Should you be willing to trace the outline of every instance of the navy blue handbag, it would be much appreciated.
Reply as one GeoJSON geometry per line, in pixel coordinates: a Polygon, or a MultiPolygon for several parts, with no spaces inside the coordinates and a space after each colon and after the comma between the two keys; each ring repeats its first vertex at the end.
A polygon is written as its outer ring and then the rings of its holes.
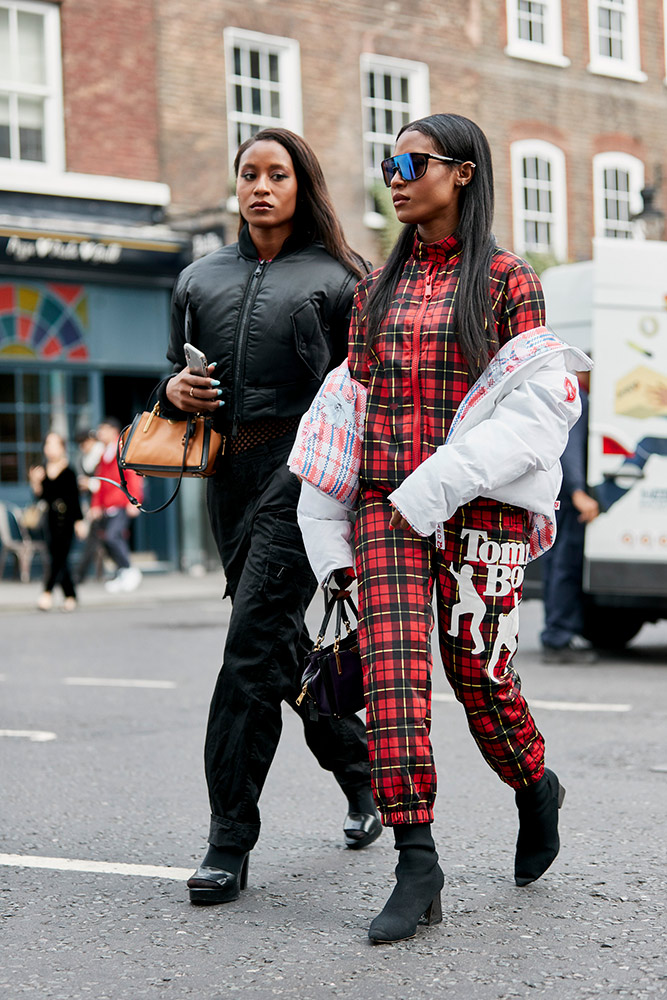
{"type": "Polygon", "coordinates": [[[352,613],[356,622],[358,615],[356,606],[349,597],[337,600],[332,596],[326,604],[324,618],[313,649],[306,657],[302,683],[302,690],[296,703],[300,706],[304,702],[310,719],[316,719],[321,715],[341,719],[352,715],[364,708],[363,677],[358,645],[357,629],[351,626],[348,608],[352,613]],[[336,611],[334,641],[326,647],[322,644],[335,607],[336,611]],[[340,635],[344,625],[346,635],[340,635]]]}

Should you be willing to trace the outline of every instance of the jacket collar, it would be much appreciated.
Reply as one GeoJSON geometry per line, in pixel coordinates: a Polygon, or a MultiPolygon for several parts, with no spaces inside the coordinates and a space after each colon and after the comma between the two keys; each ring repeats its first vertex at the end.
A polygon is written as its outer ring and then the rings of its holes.
{"type": "Polygon", "coordinates": [[[413,248],[413,255],[416,260],[442,263],[446,263],[461,253],[462,245],[460,241],[456,235],[451,235],[442,240],[429,244],[422,242],[415,233],[413,248]]]}
{"type": "MultiPolygon", "coordinates": [[[[292,233],[285,241],[281,249],[274,259],[282,258],[296,252],[304,247],[309,245],[313,242],[311,236],[307,235],[292,233]]],[[[242,256],[251,260],[259,260],[258,252],[249,234],[249,228],[246,223],[239,233],[238,242],[239,250],[242,256]]]]}

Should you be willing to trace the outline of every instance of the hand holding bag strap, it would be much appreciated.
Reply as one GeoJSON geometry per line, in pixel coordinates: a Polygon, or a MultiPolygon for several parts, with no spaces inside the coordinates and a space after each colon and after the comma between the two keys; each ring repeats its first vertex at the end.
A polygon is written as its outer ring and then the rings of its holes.
{"type": "Polygon", "coordinates": [[[348,632],[351,631],[351,624],[344,605],[348,605],[354,616],[355,621],[358,620],[358,612],[355,604],[351,597],[347,597],[338,599],[333,595],[328,598],[325,595],[325,609],[324,616],[315,641],[314,650],[319,650],[323,641],[334,610],[336,608],[336,617],[335,638],[340,638],[341,633],[342,623],[345,622],[348,632]]]}

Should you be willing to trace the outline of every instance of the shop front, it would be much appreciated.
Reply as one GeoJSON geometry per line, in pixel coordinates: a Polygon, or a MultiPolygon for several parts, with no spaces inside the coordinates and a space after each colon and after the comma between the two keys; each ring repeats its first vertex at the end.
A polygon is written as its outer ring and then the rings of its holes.
{"type": "MultiPolygon", "coordinates": [[[[95,427],[104,416],[114,416],[124,425],[144,406],[153,387],[168,369],[165,354],[168,335],[171,288],[179,271],[191,258],[191,240],[151,221],[155,207],[115,205],[24,195],[18,205],[16,194],[8,207],[0,194],[0,500],[21,505],[29,501],[28,469],[41,460],[41,445],[48,430],[56,430],[73,445],[77,433],[95,427]]],[[[133,548],[149,555],[160,565],[181,566],[192,540],[182,543],[179,527],[184,507],[194,506],[194,532],[202,532],[198,484],[198,495],[185,490],[184,505],[174,505],[161,514],[137,518],[133,528],[133,548]]],[[[172,484],[156,479],[147,481],[147,504],[155,507],[168,496],[172,484]]]]}

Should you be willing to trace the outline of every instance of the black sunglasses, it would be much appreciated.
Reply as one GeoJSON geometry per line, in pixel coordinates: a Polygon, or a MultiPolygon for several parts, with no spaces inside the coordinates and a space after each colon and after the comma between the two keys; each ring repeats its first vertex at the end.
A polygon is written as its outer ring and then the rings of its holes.
{"type": "MultiPolygon", "coordinates": [[[[430,159],[451,163],[458,163],[471,162],[451,157],[419,152],[401,154],[390,157],[381,162],[381,168],[385,185],[390,187],[393,176],[397,172],[404,181],[412,181],[422,178],[426,173],[430,159]]],[[[472,167],[477,166],[472,162],[472,167]]]]}

